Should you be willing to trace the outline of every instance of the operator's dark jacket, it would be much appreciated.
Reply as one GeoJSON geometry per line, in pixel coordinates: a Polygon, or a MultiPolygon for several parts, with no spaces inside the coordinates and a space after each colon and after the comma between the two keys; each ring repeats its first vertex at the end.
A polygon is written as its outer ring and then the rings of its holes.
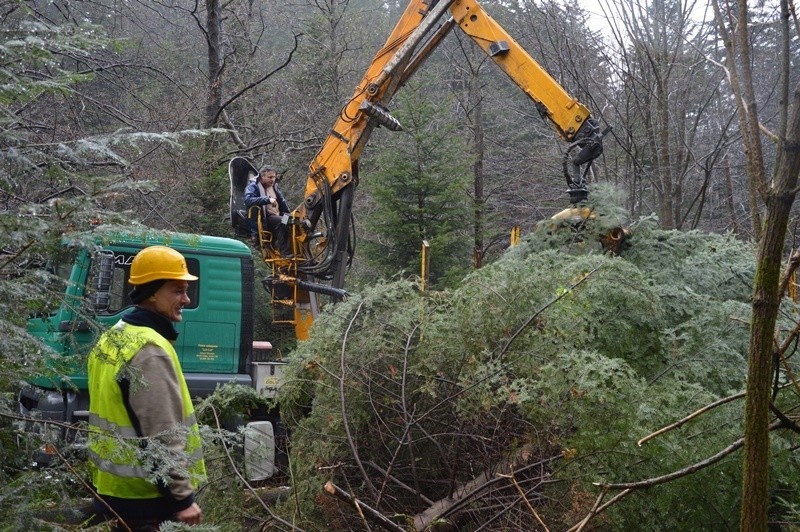
{"type": "MultiPolygon", "coordinates": [[[[266,196],[261,196],[258,186],[258,181],[256,180],[247,184],[243,197],[244,203],[248,210],[251,207],[255,205],[262,206],[266,205],[268,201],[266,196]]],[[[278,207],[281,214],[285,214],[291,212],[287,203],[283,195],[279,189],[276,181],[273,185],[273,189],[275,190],[278,207]]]]}

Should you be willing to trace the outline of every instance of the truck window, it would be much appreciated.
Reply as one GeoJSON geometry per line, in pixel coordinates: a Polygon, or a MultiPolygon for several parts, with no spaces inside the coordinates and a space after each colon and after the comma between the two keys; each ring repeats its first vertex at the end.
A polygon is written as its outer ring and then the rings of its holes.
{"type": "MultiPolygon", "coordinates": [[[[87,293],[97,315],[111,315],[133,305],[128,295],[131,287],[128,283],[130,271],[130,265],[136,253],[102,251],[95,256],[90,269],[90,274],[87,281],[87,293]]],[[[190,309],[198,307],[199,281],[189,283],[189,297],[192,302],[185,308],[190,309]]],[[[190,273],[199,277],[199,263],[197,259],[187,258],[187,265],[190,273]]]]}
{"type": "Polygon", "coordinates": [[[65,249],[60,249],[58,253],[55,254],[47,264],[47,270],[61,279],[65,282],[69,281],[73,266],[77,256],[77,250],[73,248],[67,248],[65,249]]]}
{"type": "MultiPolygon", "coordinates": [[[[67,288],[77,253],[76,249],[68,249],[64,248],[50,256],[47,261],[32,260],[21,263],[20,270],[34,269],[46,271],[50,275],[44,278],[43,297],[52,303],[61,300],[67,288]]],[[[29,314],[29,318],[44,318],[55,315],[59,306],[50,304],[46,310],[40,309],[29,314]]],[[[21,270],[13,275],[23,275],[21,270]]]]}

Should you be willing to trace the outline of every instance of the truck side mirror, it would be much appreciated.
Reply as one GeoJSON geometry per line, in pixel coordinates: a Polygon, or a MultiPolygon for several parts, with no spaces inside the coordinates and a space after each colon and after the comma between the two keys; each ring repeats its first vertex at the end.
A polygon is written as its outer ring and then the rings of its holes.
{"type": "Polygon", "coordinates": [[[111,288],[113,279],[114,267],[114,257],[113,252],[100,252],[98,255],[98,268],[95,279],[91,300],[95,312],[103,312],[109,309],[111,298],[111,288]]]}

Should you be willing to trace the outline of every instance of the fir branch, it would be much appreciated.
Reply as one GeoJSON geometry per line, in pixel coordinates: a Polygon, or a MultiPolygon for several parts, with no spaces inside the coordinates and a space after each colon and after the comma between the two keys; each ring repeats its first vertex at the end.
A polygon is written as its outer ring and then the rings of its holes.
{"type": "Polygon", "coordinates": [[[498,359],[502,360],[503,356],[507,353],[515,339],[529,327],[534,320],[546,310],[559,301],[572,293],[575,289],[586,281],[603,266],[603,262],[584,275],[577,281],[538,310],[526,320],[508,340],[498,355],[498,359]]]}
{"type": "Polygon", "coordinates": [[[504,474],[498,473],[498,477],[506,478],[510,479],[520,496],[529,510],[533,515],[540,525],[544,528],[545,532],[549,532],[549,529],[544,522],[529,500],[526,494],[515,477],[513,471],[509,474],[504,474]]]}
{"type": "Polygon", "coordinates": [[[770,409],[782,423],[783,427],[791,430],[796,433],[800,434],[800,427],[790,418],[786,415],[774,405],[774,403],[770,402],[769,407],[770,409]]]}
{"type": "Polygon", "coordinates": [[[51,446],[54,452],[73,475],[87,490],[95,500],[101,501],[99,502],[114,515],[120,525],[128,532],[133,532],[129,525],[125,521],[103,498],[99,497],[94,488],[85,480],[83,475],[76,471],[67,459],[63,455],[56,446],[51,446]]]}
{"type": "MultiPolygon", "coordinates": [[[[648,488],[674,480],[692,474],[718,462],[744,446],[744,438],[738,440],[714,455],[706,459],[674,472],[664,475],[636,482],[622,483],[601,483],[595,482],[594,485],[605,489],[619,489],[623,490],[632,489],[641,489],[648,488]]],[[[770,430],[782,426],[782,422],[770,424],[770,430]]]]}
{"type": "Polygon", "coordinates": [[[590,521],[594,517],[600,514],[606,509],[634,491],[631,488],[620,492],[604,504],[600,504],[607,493],[606,489],[598,496],[593,507],[587,515],[576,525],[570,528],[567,532],[581,532],[590,521]]]}

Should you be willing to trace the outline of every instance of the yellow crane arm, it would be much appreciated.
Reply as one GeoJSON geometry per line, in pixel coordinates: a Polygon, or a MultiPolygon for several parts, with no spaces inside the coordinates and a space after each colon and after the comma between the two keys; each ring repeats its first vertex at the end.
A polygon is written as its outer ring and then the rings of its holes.
{"type": "MultiPolygon", "coordinates": [[[[402,129],[398,121],[389,113],[387,105],[399,89],[431,54],[449,32],[457,27],[490,56],[519,88],[533,100],[541,115],[551,123],[559,137],[571,143],[564,156],[564,170],[572,203],[579,203],[589,194],[584,177],[591,162],[602,153],[602,138],[608,131],[600,132],[588,109],[574,98],[554,79],[484,10],[477,0],[411,0],[381,49],[377,52],[351,97],[343,106],[337,119],[309,167],[303,202],[294,212],[293,250],[304,250],[302,259],[294,258],[298,277],[309,280],[304,286],[297,285],[297,301],[307,300],[310,292],[327,293],[315,288],[314,280],[329,281],[332,289],[327,295],[343,293],[344,275],[353,252],[350,230],[353,192],[358,182],[358,159],[374,128],[380,126],[393,130],[402,129]]],[[[304,320],[303,330],[298,325],[298,338],[306,337],[310,320],[304,320]]]]}
{"type": "Polygon", "coordinates": [[[304,199],[297,216],[306,216],[308,210],[315,209],[326,194],[335,194],[357,181],[357,161],[375,126],[382,126],[395,131],[402,127],[388,112],[387,105],[397,91],[438,45],[447,33],[456,25],[482,49],[535,104],[541,115],[551,123],[559,137],[568,142],[580,142],[581,153],[572,158],[574,165],[567,177],[570,188],[581,188],[585,186],[578,170],[602,153],[602,136],[587,107],[575,99],[490,16],[476,0],[411,0],[382,48],[377,52],[352,96],[344,106],[319,151],[310,164],[304,199]],[[449,10],[450,18],[435,29],[433,28],[449,10]]]}
{"type": "Polygon", "coordinates": [[[320,178],[326,180],[332,194],[351,184],[359,156],[374,127],[381,125],[390,129],[399,129],[401,125],[386,111],[386,106],[401,85],[402,73],[413,54],[416,47],[446,11],[453,0],[441,1],[429,9],[427,0],[411,0],[382,48],[378,51],[352,96],[343,108],[319,151],[310,164],[309,175],[305,191],[305,209],[313,208],[320,199],[320,178]]]}
{"type": "Polygon", "coordinates": [[[456,0],[450,8],[451,15],[460,29],[476,43],[509,77],[518,87],[534,101],[541,114],[551,121],[560,137],[568,142],[574,140],[580,128],[590,117],[589,109],[575,99],[532,58],[475,0],[456,0]]]}

